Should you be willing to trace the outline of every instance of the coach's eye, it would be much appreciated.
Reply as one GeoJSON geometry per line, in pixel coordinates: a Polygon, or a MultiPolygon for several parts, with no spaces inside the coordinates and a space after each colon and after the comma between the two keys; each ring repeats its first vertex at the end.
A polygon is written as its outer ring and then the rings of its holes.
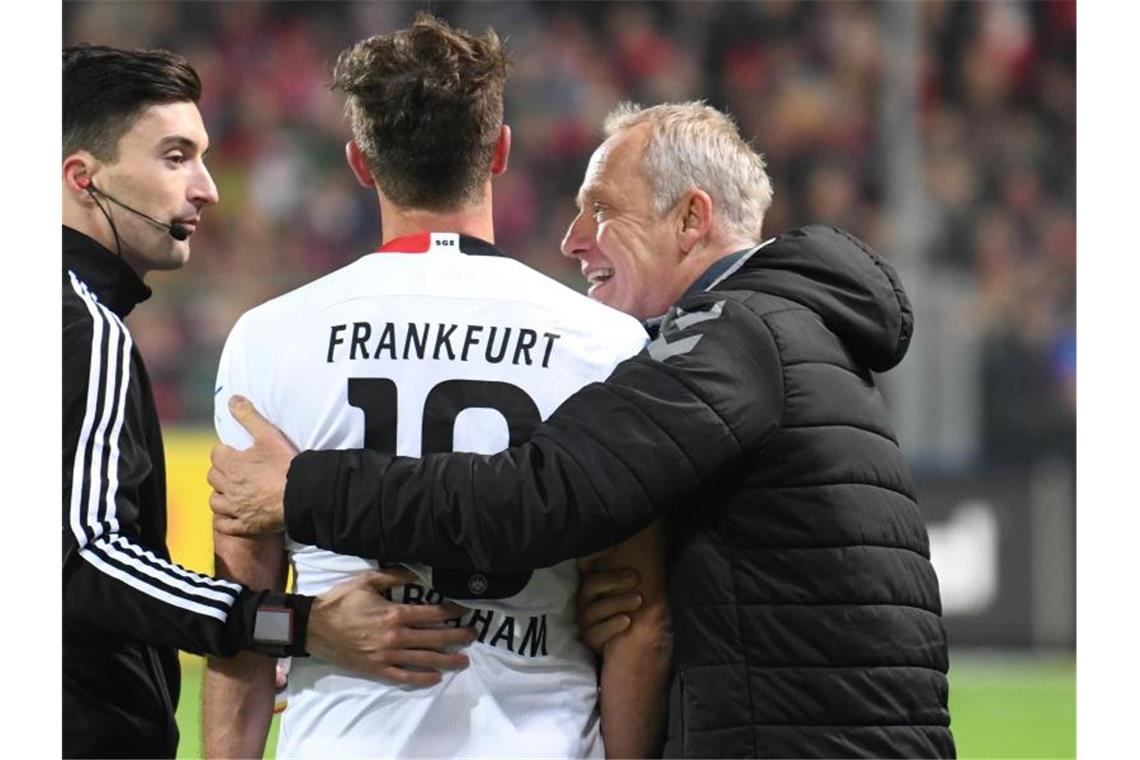
{"type": "Polygon", "coordinates": [[[174,153],[166,155],[165,158],[166,162],[174,166],[179,166],[184,163],[186,159],[184,155],[180,153],[174,153]]]}
{"type": "Polygon", "coordinates": [[[594,221],[599,224],[603,222],[605,209],[601,204],[593,204],[591,211],[591,215],[594,221]]]}

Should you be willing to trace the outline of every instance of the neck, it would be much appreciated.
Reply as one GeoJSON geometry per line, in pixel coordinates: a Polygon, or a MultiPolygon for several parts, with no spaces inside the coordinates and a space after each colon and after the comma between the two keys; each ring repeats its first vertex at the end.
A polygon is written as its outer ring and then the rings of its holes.
{"type": "Polygon", "coordinates": [[[757,243],[733,237],[718,236],[709,240],[704,247],[690,254],[691,267],[690,267],[691,277],[686,289],[699,278],[716,262],[724,257],[748,248],[754,247],[757,243]]]}
{"type": "MultiPolygon", "coordinates": [[[[123,238],[123,223],[116,218],[119,234],[117,239],[112,229],[109,215],[113,215],[113,209],[109,208],[110,204],[101,207],[106,210],[107,215],[100,211],[100,207],[74,204],[65,193],[62,218],[62,223],[94,240],[133,270],[140,281],[145,279],[150,270],[144,264],[145,258],[136,256],[134,251],[123,238]]],[[[105,202],[96,200],[94,204],[100,204],[105,202]]]]}
{"type": "Polygon", "coordinates": [[[86,209],[71,202],[69,197],[65,194],[62,211],[62,224],[83,234],[92,239],[108,250],[114,252],[116,247],[114,237],[109,224],[96,208],[86,209]]]}
{"type": "Polygon", "coordinates": [[[703,280],[714,265],[724,257],[755,246],[757,243],[723,236],[714,236],[698,248],[693,249],[685,258],[682,271],[684,273],[676,283],[678,290],[672,294],[670,304],[678,300],[699,282],[703,280]]]}
{"type": "Polygon", "coordinates": [[[481,239],[491,243],[495,243],[490,182],[479,202],[465,205],[452,211],[437,211],[403,208],[392,203],[380,192],[379,196],[382,224],[382,245],[400,237],[425,232],[449,232],[462,234],[481,239]]]}
{"type": "Polygon", "coordinates": [[[742,238],[727,236],[722,236],[710,242],[709,264],[710,264],[726,256],[743,250],[752,248],[758,245],[758,241],[747,240],[742,238]]]}

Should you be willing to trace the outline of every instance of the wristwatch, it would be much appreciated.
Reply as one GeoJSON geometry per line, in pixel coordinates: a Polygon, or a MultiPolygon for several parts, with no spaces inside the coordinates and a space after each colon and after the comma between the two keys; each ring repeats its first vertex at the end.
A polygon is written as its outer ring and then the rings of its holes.
{"type": "Polygon", "coordinates": [[[314,598],[310,596],[272,592],[264,592],[256,607],[253,631],[253,650],[274,657],[300,657],[309,656],[305,648],[309,614],[314,598]]]}

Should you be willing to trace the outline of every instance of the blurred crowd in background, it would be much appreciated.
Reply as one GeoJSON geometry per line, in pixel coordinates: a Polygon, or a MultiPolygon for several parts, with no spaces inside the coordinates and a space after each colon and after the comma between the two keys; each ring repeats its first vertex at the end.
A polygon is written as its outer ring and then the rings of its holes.
{"type": "MultiPolygon", "coordinates": [[[[361,38],[408,25],[416,11],[426,8],[473,32],[493,25],[514,57],[506,94],[506,117],[515,134],[509,171],[495,183],[496,240],[510,254],[582,291],[577,264],[561,257],[558,250],[589,155],[600,141],[603,116],[623,98],[648,103],[702,99],[731,113],[768,162],[776,197],[765,223],[765,238],[807,223],[842,225],[890,257],[907,276],[961,284],[954,314],[977,349],[977,441],[961,466],[975,468],[1029,461],[1051,453],[1070,459],[1075,451],[1076,2],[915,3],[914,126],[919,148],[910,195],[919,233],[903,235],[891,214],[888,164],[897,136],[882,125],[893,94],[886,90],[891,4],[852,2],[459,3],[309,2],[65,3],[64,43],[87,41],[124,46],[168,47],[189,57],[204,79],[203,115],[212,140],[208,163],[222,196],[195,236],[191,263],[182,272],[151,277],[157,296],[131,316],[130,325],[149,367],[164,422],[210,425],[214,374],[224,338],[242,311],[373,250],[381,238],[375,197],[352,179],[342,156],[348,132],[340,99],[328,89],[330,68],[340,50],[361,38]]],[[[919,320],[916,343],[930,326],[919,320]]]]}

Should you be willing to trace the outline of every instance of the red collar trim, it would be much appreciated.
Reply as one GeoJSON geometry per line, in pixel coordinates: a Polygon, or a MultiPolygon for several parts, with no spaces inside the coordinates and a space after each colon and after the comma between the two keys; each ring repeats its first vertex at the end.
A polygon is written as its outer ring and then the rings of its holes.
{"type": "Polygon", "coordinates": [[[399,237],[391,240],[377,249],[376,253],[396,252],[413,254],[418,253],[427,253],[431,247],[431,233],[425,232],[399,237]]]}

